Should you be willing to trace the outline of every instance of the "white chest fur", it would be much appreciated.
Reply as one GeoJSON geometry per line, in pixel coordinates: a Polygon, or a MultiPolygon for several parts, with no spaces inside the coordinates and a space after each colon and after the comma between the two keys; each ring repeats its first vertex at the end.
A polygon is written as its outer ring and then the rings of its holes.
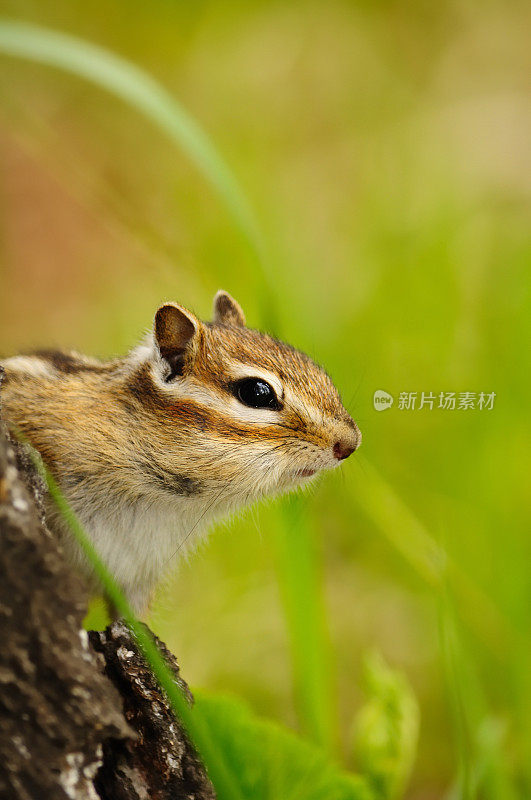
{"type": "MultiPolygon", "coordinates": [[[[135,612],[140,614],[145,611],[155,586],[165,572],[176,566],[178,562],[197,542],[206,532],[208,524],[219,511],[219,505],[210,497],[160,497],[148,496],[140,497],[132,503],[130,497],[118,498],[115,493],[104,502],[101,497],[89,501],[85,496],[77,508],[76,498],[68,498],[85,531],[93,543],[99,555],[124,591],[135,612]]],[[[60,535],[67,556],[89,576],[92,572],[90,565],[70,533],[65,530],[65,524],[55,508],[50,508],[47,517],[51,528],[60,535]]]]}

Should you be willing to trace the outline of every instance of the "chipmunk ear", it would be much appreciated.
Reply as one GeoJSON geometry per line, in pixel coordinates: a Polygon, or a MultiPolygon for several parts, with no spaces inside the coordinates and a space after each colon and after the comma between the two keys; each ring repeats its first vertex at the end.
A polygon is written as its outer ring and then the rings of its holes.
{"type": "Polygon", "coordinates": [[[160,355],[169,367],[169,374],[164,377],[167,383],[175,377],[183,374],[187,365],[193,358],[198,337],[200,322],[191,312],[173,303],[167,303],[160,307],[156,312],[154,324],[154,339],[160,355]]]}
{"type": "Polygon", "coordinates": [[[246,323],[244,314],[239,304],[225,291],[219,290],[214,297],[213,310],[213,322],[217,324],[221,324],[239,327],[244,327],[246,323]]]}

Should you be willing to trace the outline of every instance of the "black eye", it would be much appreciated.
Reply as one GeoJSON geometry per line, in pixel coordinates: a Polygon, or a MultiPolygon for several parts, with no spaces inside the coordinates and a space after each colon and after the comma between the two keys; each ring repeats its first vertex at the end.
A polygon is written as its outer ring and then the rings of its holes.
{"type": "Polygon", "coordinates": [[[238,400],[247,406],[254,408],[267,408],[279,410],[281,406],[273,389],[268,383],[263,380],[255,378],[247,378],[233,383],[233,391],[238,400]]]}

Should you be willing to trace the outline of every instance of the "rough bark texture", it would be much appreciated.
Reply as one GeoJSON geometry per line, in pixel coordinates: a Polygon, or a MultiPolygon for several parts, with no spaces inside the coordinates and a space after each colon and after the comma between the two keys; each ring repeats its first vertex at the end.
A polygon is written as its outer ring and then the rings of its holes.
{"type": "MultiPolygon", "coordinates": [[[[8,441],[0,420],[0,798],[7,800],[99,800],[185,800],[211,800],[215,797],[211,784],[124,624],[116,622],[105,631],[86,634],[81,625],[87,606],[87,593],[82,581],[68,566],[57,543],[45,527],[42,499],[45,489],[24,447],[8,441]]],[[[178,681],[184,686],[173,656],[165,651],[178,681]]]]}
{"type": "MultiPolygon", "coordinates": [[[[108,741],[104,744],[104,764],[97,777],[96,786],[101,797],[107,800],[130,800],[182,798],[214,799],[215,795],[202,767],[174,716],[164,695],[139,652],[128,628],[122,622],[116,622],[104,632],[91,631],[89,635],[93,649],[104,656],[106,664],[105,672],[123,698],[125,718],[137,733],[136,740],[124,739],[120,742],[108,741]]],[[[187,686],[180,677],[177,662],[164,645],[157,640],[182,689],[192,702],[192,697],[187,686]]]]}
{"type": "Polygon", "coordinates": [[[109,737],[120,739],[132,736],[121,712],[121,702],[117,692],[103,676],[95,655],[89,648],[88,636],[80,627],[86,608],[86,598],[82,583],[67,567],[52,537],[42,528],[30,495],[19,479],[13,450],[2,435],[0,444],[0,798],[73,798],[97,800],[93,780],[101,764],[102,742],[109,737]]]}

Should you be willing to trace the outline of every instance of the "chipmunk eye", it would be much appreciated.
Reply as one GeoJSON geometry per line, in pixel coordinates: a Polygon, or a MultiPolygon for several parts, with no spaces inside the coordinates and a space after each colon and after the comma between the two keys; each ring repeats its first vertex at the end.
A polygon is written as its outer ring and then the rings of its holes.
{"type": "Polygon", "coordinates": [[[234,393],[238,400],[247,406],[254,408],[267,408],[279,410],[281,406],[273,389],[268,383],[261,379],[247,378],[234,383],[234,393]]]}

